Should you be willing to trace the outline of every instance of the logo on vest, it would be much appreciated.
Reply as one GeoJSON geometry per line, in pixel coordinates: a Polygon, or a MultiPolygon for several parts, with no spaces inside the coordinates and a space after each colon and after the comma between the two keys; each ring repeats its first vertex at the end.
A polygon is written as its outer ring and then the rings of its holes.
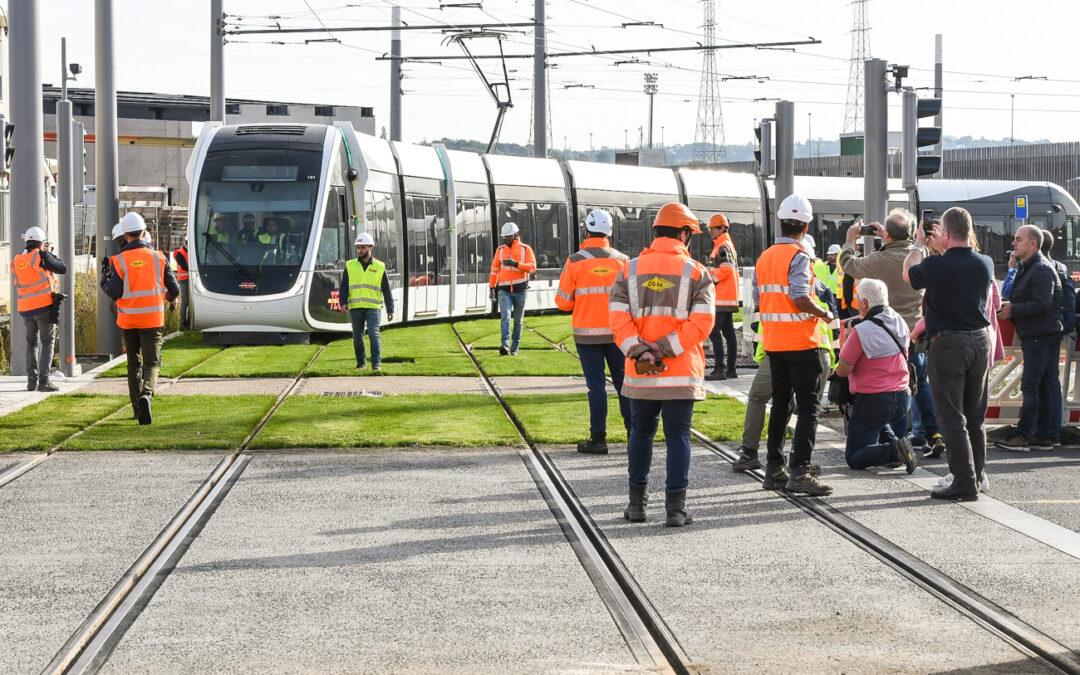
{"type": "Polygon", "coordinates": [[[602,275],[609,274],[614,271],[607,267],[599,266],[600,267],[595,267],[591,270],[593,274],[602,275]]]}
{"type": "Polygon", "coordinates": [[[130,263],[132,267],[140,267],[145,265],[145,261],[139,260],[135,260],[130,263]]]}
{"type": "Polygon", "coordinates": [[[667,280],[658,277],[654,277],[642,284],[644,288],[657,292],[662,292],[672,288],[676,285],[675,284],[667,280]]]}
{"type": "Polygon", "coordinates": [[[20,270],[28,268],[29,266],[26,262],[20,261],[21,262],[17,263],[16,268],[20,270]]]}

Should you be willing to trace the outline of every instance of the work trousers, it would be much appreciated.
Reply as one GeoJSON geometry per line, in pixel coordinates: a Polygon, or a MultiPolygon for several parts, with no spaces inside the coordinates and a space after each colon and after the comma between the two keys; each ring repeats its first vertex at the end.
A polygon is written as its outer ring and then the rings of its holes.
{"type": "Polygon", "coordinates": [[[733,318],[734,313],[730,311],[722,311],[718,309],[715,313],[715,322],[710,337],[714,358],[714,372],[723,372],[725,367],[724,353],[726,344],[726,368],[735,368],[738,347],[733,318]]]}
{"type": "Polygon", "coordinates": [[[928,373],[932,395],[947,452],[949,469],[954,477],[954,486],[959,489],[973,492],[976,488],[976,475],[982,475],[985,466],[986,440],[984,425],[988,393],[988,372],[991,346],[988,331],[982,330],[944,335],[933,339],[928,356],[928,373]]]}
{"type": "Polygon", "coordinates": [[[523,289],[512,293],[505,290],[499,290],[497,294],[499,311],[501,320],[501,346],[513,352],[518,350],[522,331],[522,321],[525,308],[527,290],[523,289]],[[512,337],[510,324],[511,316],[513,320],[512,337]]]}
{"type": "Polygon", "coordinates": [[[127,370],[129,397],[134,409],[137,401],[144,394],[153,397],[161,364],[161,352],[163,333],[163,327],[139,329],[122,329],[122,336],[127,358],[127,370]]]}
{"type": "Polygon", "coordinates": [[[1020,435],[1026,438],[1054,439],[1060,437],[1061,419],[1061,389],[1059,375],[1059,362],[1061,338],[1060,334],[1022,338],[1023,370],[1021,378],[1021,388],[1023,403],[1018,427],[1020,435]]]}
{"type": "Polygon", "coordinates": [[[365,332],[367,333],[371,344],[371,358],[373,367],[381,367],[381,308],[355,308],[349,310],[352,328],[355,360],[358,366],[366,365],[365,347],[363,337],[365,332]]]}
{"type": "Polygon", "coordinates": [[[588,344],[578,343],[576,347],[588,390],[588,399],[590,414],[590,437],[597,438],[606,435],[608,403],[605,374],[605,362],[611,374],[612,383],[619,396],[619,404],[624,426],[629,433],[631,415],[629,399],[621,395],[624,373],[625,357],[614,343],[598,344],[588,344]]]}
{"type": "Polygon", "coordinates": [[[26,371],[28,383],[36,387],[43,383],[48,383],[54,351],[56,324],[50,323],[48,310],[44,310],[34,315],[22,317],[26,331],[26,371]]]}
{"type": "MultiPolygon", "coordinates": [[[[750,453],[756,454],[760,447],[760,441],[766,422],[766,412],[767,406],[773,394],[770,359],[766,357],[761,362],[750,387],[744,422],[744,430],[742,440],[742,447],[750,453]]],[[[818,358],[822,365],[822,374],[818,383],[818,397],[824,391],[829,371],[829,356],[826,350],[818,349],[818,358]]],[[[790,405],[788,414],[789,418],[792,411],[790,405]]],[[[783,462],[782,458],[775,463],[779,464],[783,462]]]]}
{"type": "Polygon", "coordinates": [[[666,461],[666,491],[684,490],[687,486],[691,451],[690,431],[694,404],[694,400],[658,400],[630,399],[632,421],[628,449],[628,463],[629,483],[634,486],[647,487],[652,460],[653,442],[662,416],[667,450],[666,461]]]}
{"type": "Polygon", "coordinates": [[[863,469],[875,466],[884,466],[898,459],[894,441],[908,436],[908,419],[910,412],[910,397],[907,390],[857,395],[848,421],[845,460],[851,469],[863,469]]]}
{"type": "Polygon", "coordinates": [[[190,302],[190,280],[179,280],[179,285],[181,290],[180,297],[180,325],[181,329],[187,329],[191,327],[190,302]]]}
{"type": "Polygon", "coordinates": [[[794,468],[809,464],[816,440],[816,429],[819,412],[819,397],[824,367],[818,348],[798,351],[776,351],[766,353],[770,361],[773,396],[767,436],[767,462],[771,467],[783,464],[782,448],[793,399],[797,416],[789,465],[794,468]]]}
{"type": "Polygon", "coordinates": [[[913,345],[909,352],[909,360],[915,367],[916,378],[918,390],[915,396],[910,398],[911,421],[912,435],[916,437],[926,439],[935,434],[940,432],[927,374],[927,361],[926,352],[913,345]]]}

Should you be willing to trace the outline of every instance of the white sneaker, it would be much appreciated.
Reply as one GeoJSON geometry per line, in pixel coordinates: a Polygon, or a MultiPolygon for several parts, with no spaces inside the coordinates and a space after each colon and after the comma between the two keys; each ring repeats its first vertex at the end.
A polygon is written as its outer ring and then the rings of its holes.
{"type": "Polygon", "coordinates": [[[939,479],[936,487],[939,489],[948,489],[952,484],[954,479],[953,474],[949,473],[939,479]]]}
{"type": "Polygon", "coordinates": [[[990,491],[990,486],[988,476],[984,471],[977,484],[977,488],[979,492],[984,493],[990,491]]]}

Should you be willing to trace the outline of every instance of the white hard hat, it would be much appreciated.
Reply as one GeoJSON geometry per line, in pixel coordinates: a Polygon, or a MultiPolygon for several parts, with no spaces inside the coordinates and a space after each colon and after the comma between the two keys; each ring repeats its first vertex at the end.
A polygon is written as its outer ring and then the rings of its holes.
{"type": "Polygon", "coordinates": [[[112,238],[115,239],[120,238],[123,234],[123,227],[122,223],[117,223],[112,229],[112,238]]]}
{"type": "Polygon", "coordinates": [[[803,236],[802,242],[804,247],[813,258],[816,254],[816,246],[813,237],[808,233],[803,236]]]}
{"type": "Polygon", "coordinates": [[[813,211],[811,203],[804,196],[793,194],[785,198],[780,205],[777,216],[779,220],[794,220],[806,223],[812,222],[813,216],[813,211]]]}
{"type": "Polygon", "coordinates": [[[585,220],[585,227],[588,232],[601,233],[611,237],[613,231],[613,227],[611,215],[605,210],[601,209],[593,209],[588,214],[585,220]]]}
{"type": "Polygon", "coordinates": [[[506,237],[516,235],[519,233],[519,228],[515,223],[511,222],[507,222],[502,226],[501,233],[501,237],[506,237]]]}
{"type": "Polygon", "coordinates": [[[354,246],[366,245],[369,246],[374,246],[374,240],[371,234],[367,232],[362,232],[358,234],[354,243],[354,246]]]}
{"type": "Polygon", "coordinates": [[[831,244],[827,250],[827,255],[832,255],[839,254],[841,250],[840,245],[833,243],[835,244],[831,244]]]}
{"type": "Polygon", "coordinates": [[[24,241],[33,241],[42,242],[46,240],[46,235],[43,229],[38,227],[31,227],[24,233],[23,237],[24,241]]]}
{"type": "Polygon", "coordinates": [[[124,215],[119,224],[123,234],[134,234],[145,230],[146,226],[142,216],[135,212],[129,212],[124,215]]]}

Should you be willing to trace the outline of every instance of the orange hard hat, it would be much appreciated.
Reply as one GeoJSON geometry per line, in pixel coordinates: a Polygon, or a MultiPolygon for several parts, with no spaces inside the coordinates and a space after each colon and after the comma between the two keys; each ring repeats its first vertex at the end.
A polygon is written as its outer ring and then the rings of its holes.
{"type": "Polygon", "coordinates": [[[669,227],[679,229],[686,227],[690,228],[693,233],[701,233],[700,222],[698,219],[688,207],[683,204],[676,202],[669,202],[660,209],[653,223],[653,227],[669,227]]]}
{"type": "Polygon", "coordinates": [[[708,228],[730,227],[729,223],[725,215],[721,213],[712,216],[708,223],[708,228]]]}

